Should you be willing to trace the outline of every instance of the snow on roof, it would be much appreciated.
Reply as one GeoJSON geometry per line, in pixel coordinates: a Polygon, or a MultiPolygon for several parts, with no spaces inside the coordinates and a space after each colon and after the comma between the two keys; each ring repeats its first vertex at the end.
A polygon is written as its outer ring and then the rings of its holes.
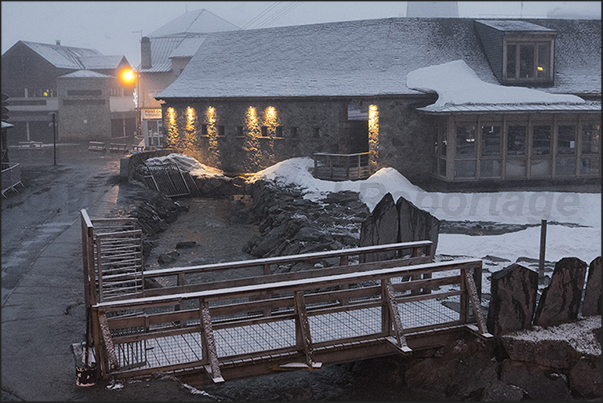
{"type": "Polygon", "coordinates": [[[2,121],[1,126],[1,128],[7,128],[14,127],[14,125],[4,121],[2,121]]]}
{"type": "Polygon", "coordinates": [[[160,37],[183,34],[196,33],[204,33],[239,30],[239,27],[204,9],[200,9],[185,13],[156,30],[149,35],[151,37],[160,37]]]}
{"type": "Polygon", "coordinates": [[[82,63],[86,69],[115,69],[119,67],[120,63],[124,60],[124,56],[114,55],[106,56],[102,55],[100,56],[88,56],[80,57],[79,59],[82,63]]]}
{"type": "Polygon", "coordinates": [[[57,78],[111,78],[112,76],[100,73],[90,70],[80,70],[60,76],[57,78]]]}
{"type": "Polygon", "coordinates": [[[89,56],[103,56],[99,51],[91,49],[71,47],[59,45],[54,45],[25,41],[20,41],[56,67],[58,68],[77,69],[84,68],[84,65],[80,62],[79,58],[89,56]]]}
{"type": "Polygon", "coordinates": [[[526,21],[518,19],[512,19],[508,20],[476,20],[476,22],[483,24],[501,31],[522,32],[549,32],[553,33],[555,30],[539,25],[526,21]]]}
{"type": "Polygon", "coordinates": [[[200,46],[203,42],[207,36],[195,36],[193,37],[187,37],[170,53],[169,58],[178,57],[192,57],[196,53],[200,46]]]}
{"type": "Polygon", "coordinates": [[[221,170],[202,164],[192,157],[184,154],[172,153],[166,156],[150,158],[145,161],[149,166],[155,166],[175,163],[182,171],[189,172],[192,176],[203,177],[221,177],[226,178],[221,170]]]}
{"type": "MultiPolygon", "coordinates": [[[[408,73],[406,80],[407,87],[423,92],[437,92],[438,100],[433,104],[421,109],[427,111],[440,110],[454,106],[460,106],[489,105],[491,110],[508,110],[510,105],[536,104],[544,109],[548,105],[554,104],[561,108],[586,104],[583,99],[575,95],[553,94],[531,88],[522,87],[506,86],[483,82],[471,68],[462,60],[421,68],[408,73]]],[[[600,102],[597,107],[600,111],[600,102]]]]}
{"type": "MultiPolygon", "coordinates": [[[[242,30],[209,34],[178,79],[157,95],[157,99],[183,98],[305,96],[353,96],[418,94],[422,92],[406,87],[405,77],[412,70],[462,59],[486,83],[498,84],[484,54],[472,20],[465,18],[390,18],[386,19],[341,22],[249,30],[242,30]]],[[[535,24],[557,30],[555,60],[555,85],[542,92],[573,94],[599,94],[601,85],[601,53],[600,20],[532,20],[535,24]]]]}

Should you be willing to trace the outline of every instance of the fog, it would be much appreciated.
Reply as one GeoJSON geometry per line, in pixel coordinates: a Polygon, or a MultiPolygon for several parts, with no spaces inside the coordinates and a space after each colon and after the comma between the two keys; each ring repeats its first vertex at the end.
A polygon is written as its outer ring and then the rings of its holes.
{"type": "MultiPolygon", "coordinates": [[[[161,2],[138,1],[134,2],[97,2],[91,1],[57,2],[1,1],[2,54],[20,40],[53,44],[59,39],[64,46],[82,47],[95,49],[106,55],[125,55],[132,65],[138,65],[140,61],[139,43],[141,36],[147,35],[188,11],[205,9],[244,29],[250,29],[329,22],[406,16],[407,2],[386,1],[318,2],[269,2],[259,1],[181,2],[177,1],[161,2]]],[[[570,2],[458,2],[459,17],[534,17],[561,16],[573,18],[601,18],[601,2],[578,1],[570,2]]]]}

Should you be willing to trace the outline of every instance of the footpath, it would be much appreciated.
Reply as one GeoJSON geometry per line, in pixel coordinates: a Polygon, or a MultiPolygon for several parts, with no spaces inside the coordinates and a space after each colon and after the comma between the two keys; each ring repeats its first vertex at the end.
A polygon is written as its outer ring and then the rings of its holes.
{"type": "MultiPolygon", "coordinates": [[[[30,250],[31,268],[24,267],[22,276],[14,287],[3,298],[2,310],[1,343],[2,347],[1,366],[2,401],[67,401],[80,400],[105,401],[138,400],[168,401],[211,400],[203,396],[195,395],[174,380],[158,378],[154,379],[127,381],[115,384],[111,381],[98,381],[95,385],[85,387],[76,385],[75,361],[70,345],[85,341],[85,313],[83,289],[81,230],[78,206],[71,205],[68,213],[59,217],[66,228],[40,250],[30,250]]],[[[120,184],[118,180],[105,180],[99,184],[98,180],[87,184],[94,187],[94,195],[99,197],[84,206],[92,218],[108,217],[126,206],[130,196],[136,192],[137,186],[129,184],[120,184]]],[[[14,213],[3,206],[3,225],[10,220],[5,216],[14,213]]],[[[27,189],[27,183],[21,193],[29,192],[32,197],[45,197],[35,194],[34,189],[27,189]]],[[[41,221],[38,226],[52,227],[53,222],[41,221]]],[[[114,156],[112,166],[118,165],[119,156],[114,156]]],[[[94,155],[83,154],[82,158],[100,158],[94,155]]],[[[26,252],[29,246],[23,241],[22,247],[26,252]]],[[[53,178],[58,187],[61,178],[53,178]]],[[[119,172],[115,171],[112,179],[117,179],[119,172]]],[[[72,165],[62,162],[67,169],[72,165]]],[[[2,203],[11,203],[10,197],[2,203]]],[[[34,227],[21,230],[33,231],[34,227]]],[[[3,249],[3,264],[6,258],[3,249]]]]}

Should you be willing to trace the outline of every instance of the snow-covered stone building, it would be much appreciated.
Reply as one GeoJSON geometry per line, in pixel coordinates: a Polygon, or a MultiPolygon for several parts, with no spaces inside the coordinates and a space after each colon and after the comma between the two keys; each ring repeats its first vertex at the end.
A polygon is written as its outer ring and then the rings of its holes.
{"type": "Polygon", "coordinates": [[[381,167],[392,167],[417,184],[437,181],[440,185],[473,182],[478,184],[526,181],[593,181],[601,178],[600,120],[601,106],[601,20],[545,19],[390,18],[225,32],[208,34],[181,75],[155,97],[162,103],[163,126],[170,146],[229,173],[252,172],[291,157],[310,157],[317,154],[367,154],[372,172],[381,167]]]}

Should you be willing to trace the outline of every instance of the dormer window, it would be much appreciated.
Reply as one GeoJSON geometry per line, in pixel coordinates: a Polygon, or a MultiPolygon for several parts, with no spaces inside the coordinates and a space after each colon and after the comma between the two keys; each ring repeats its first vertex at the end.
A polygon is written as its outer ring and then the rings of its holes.
{"type": "Polygon", "coordinates": [[[503,74],[507,82],[527,83],[536,82],[552,82],[552,60],[551,49],[552,41],[539,41],[535,42],[513,41],[510,40],[506,42],[505,57],[506,61],[503,74]]]}
{"type": "Polygon", "coordinates": [[[552,85],[554,81],[554,55],[556,31],[549,28],[522,20],[475,20],[475,27],[483,49],[494,74],[502,85],[519,86],[523,85],[530,86],[545,86],[552,85]]]}

